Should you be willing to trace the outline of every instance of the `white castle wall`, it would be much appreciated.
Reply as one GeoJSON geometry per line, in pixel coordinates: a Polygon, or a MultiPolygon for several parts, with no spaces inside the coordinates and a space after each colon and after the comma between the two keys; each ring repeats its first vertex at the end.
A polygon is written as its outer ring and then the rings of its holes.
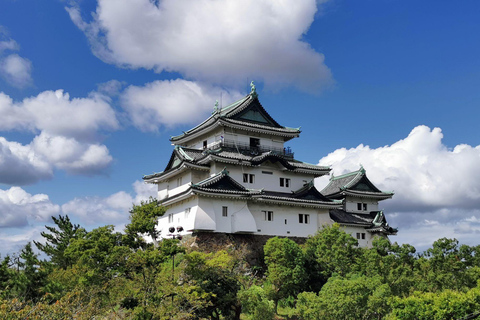
{"type": "MultiPolygon", "coordinates": [[[[366,213],[372,211],[378,211],[378,202],[374,200],[362,198],[348,197],[346,198],[345,207],[345,211],[355,213],[366,213]],[[359,210],[357,205],[358,203],[367,204],[367,211],[359,210]]],[[[362,208],[363,210],[363,205],[362,208]]]]}

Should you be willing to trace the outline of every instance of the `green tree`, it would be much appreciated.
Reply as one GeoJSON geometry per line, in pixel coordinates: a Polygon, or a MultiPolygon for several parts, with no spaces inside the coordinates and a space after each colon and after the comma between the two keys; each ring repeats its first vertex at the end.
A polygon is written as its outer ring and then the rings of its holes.
{"type": "Polygon", "coordinates": [[[185,284],[195,292],[197,296],[204,296],[208,304],[202,308],[195,311],[195,314],[201,318],[208,318],[217,320],[222,319],[239,319],[241,310],[241,306],[237,296],[240,286],[237,274],[230,268],[231,264],[225,258],[225,252],[218,252],[215,254],[206,254],[198,252],[193,252],[185,255],[186,266],[183,277],[185,278],[185,284]]]}
{"type": "Polygon", "coordinates": [[[273,301],[268,299],[267,295],[264,289],[256,285],[252,285],[251,287],[245,290],[240,291],[238,295],[242,305],[242,311],[247,314],[251,316],[252,319],[259,320],[269,320],[273,319],[275,314],[274,305],[273,301]]]}
{"type": "Polygon", "coordinates": [[[14,275],[14,271],[11,268],[11,260],[10,256],[7,255],[2,261],[0,264],[0,297],[4,297],[8,296],[8,292],[10,291],[12,282],[12,279],[14,275]]]}
{"type": "Polygon", "coordinates": [[[298,312],[302,319],[310,320],[317,319],[333,320],[340,319],[352,320],[365,319],[380,319],[389,312],[388,301],[390,294],[388,285],[382,284],[379,278],[371,278],[363,276],[353,275],[347,278],[337,276],[331,277],[318,294],[304,292],[298,295],[297,308],[298,312]]]}
{"type": "Polygon", "coordinates": [[[166,209],[162,206],[159,206],[157,200],[151,197],[148,201],[141,201],[141,205],[134,205],[130,213],[130,222],[125,229],[127,234],[137,241],[141,243],[143,240],[139,238],[139,234],[141,235],[146,234],[151,237],[155,247],[157,247],[158,243],[157,239],[159,235],[159,231],[155,230],[158,223],[158,218],[164,215],[166,209]]]}
{"type": "Polygon", "coordinates": [[[305,246],[305,252],[309,274],[309,284],[313,286],[313,291],[318,291],[328,278],[335,274],[344,276],[358,267],[357,263],[362,251],[358,247],[358,241],[348,234],[343,231],[337,223],[330,226],[325,226],[314,236],[307,239],[305,246]]]}
{"type": "Polygon", "coordinates": [[[123,245],[123,235],[118,232],[114,232],[114,227],[110,225],[94,229],[81,238],[73,239],[68,247],[65,251],[65,257],[81,266],[86,268],[86,272],[80,280],[89,283],[94,283],[98,284],[103,283],[113,277],[124,273],[126,261],[128,256],[132,252],[130,248],[123,245]]]}
{"type": "Polygon", "coordinates": [[[37,255],[33,252],[31,243],[29,242],[20,252],[18,264],[20,271],[15,274],[14,281],[14,289],[18,297],[26,301],[36,301],[43,293],[43,288],[47,281],[47,274],[44,269],[41,268],[37,255]]]}
{"type": "Polygon", "coordinates": [[[303,252],[299,245],[290,239],[274,237],[268,240],[264,247],[265,258],[265,262],[267,266],[266,279],[271,285],[269,288],[269,296],[274,302],[276,314],[279,300],[292,296],[296,296],[304,287],[306,279],[305,261],[303,252]]]}
{"type": "Polygon", "coordinates": [[[58,218],[52,216],[52,219],[58,228],[55,227],[45,226],[50,233],[45,232],[41,232],[42,237],[46,240],[45,244],[35,241],[34,242],[37,248],[49,256],[52,263],[57,266],[64,269],[72,265],[72,261],[64,256],[64,252],[69,245],[71,240],[83,237],[87,232],[77,224],[72,224],[67,214],[66,216],[59,215],[58,218]]]}

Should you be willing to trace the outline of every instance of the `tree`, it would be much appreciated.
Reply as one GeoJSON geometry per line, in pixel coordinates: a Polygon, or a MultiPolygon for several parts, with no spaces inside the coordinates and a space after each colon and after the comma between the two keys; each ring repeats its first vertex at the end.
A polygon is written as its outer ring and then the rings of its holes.
{"type": "Polygon", "coordinates": [[[220,251],[215,254],[207,254],[195,252],[185,255],[186,265],[183,277],[185,278],[187,286],[193,291],[195,291],[197,296],[203,296],[208,304],[195,312],[198,317],[218,320],[221,319],[240,319],[241,306],[237,296],[240,286],[237,275],[233,270],[229,268],[230,264],[225,258],[227,254],[223,251],[220,251]]]}
{"type": "Polygon", "coordinates": [[[256,285],[252,285],[251,287],[245,290],[239,292],[239,298],[241,302],[242,306],[242,311],[247,314],[251,316],[252,319],[259,320],[269,320],[273,319],[275,314],[274,305],[273,301],[268,299],[266,293],[264,289],[256,285]]]}
{"type": "Polygon", "coordinates": [[[14,288],[18,296],[28,301],[36,301],[42,294],[42,289],[47,281],[47,273],[41,267],[37,255],[33,252],[31,243],[29,242],[21,251],[19,257],[20,259],[18,263],[20,270],[14,277],[14,288]]]}
{"type": "Polygon", "coordinates": [[[305,252],[309,273],[309,284],[315,286],[314,290],[325,283],[333,274],[344,276],[353,270],[358,267],[357,261],[362,251],[358,246],[358,241],[348,234],[343,231],[337,223],[330,226],[325,226],[314,236],[307,239],[305,246],[305,252]]]}
{"type": "Polygon", "coordinates": [[[333,320],[340,319],[349,319],[353,320],[362,319],[380,319],[389,312],[388,301],[390,294],[388,285],[382,284],[379,278],[372,278],[363,276],[353,275],[347,278],[337,276],[331,277],[318,294],[318,296],[313,293],[305,292],[298,295],[297,309],[302,319],[310,320],[317,319],[333,320]]]}
{"type": "Polygon", "coordinates": [[[82,238],[87,232],[77,224],[72,224],[68,216],[69,215],[63,216],[59,215],[58,219],[52,215],[52,219],[59,229],[55,227],[45,226],[51,233],[41,232],[42,237],[46,238],[46,245],[36,241],[33,241],[37,248],[45,253],[50,257],[50,261],[55,265],[65,270],[67,267],[72,265],[72,261],[64,256],[64,252],[69,245],[72,239],[82,238]]]}
{"type": "Polygon", "coordinates": [[[130,213],[130,223],[126,227],[126,233],[134,238],[138,240],[138,234],[146,234],[151,237],[155,247],[158,247],[158,243],[157,239],[159,235],[159,231],[155,230],[158,223],[158,218],[164,215],[166,209],[162,206],[159,206],[157,200],[151,197],[148,201],[141,201],[141,205],[134,205],[130,213]]]}
{"type": "Polygon", "coordinates": [[[265,262],[267,266],[267,280],[271,285],[269,294],[270,298],[274,301],[275,313],[277,312],[278,301],[289,296],[296,296],[305,285],[306,277],[305,262],[304,255],[301,248],[291,239],[274,237],[268,240],[264,247],[265,258],[265,262]]]}
{"type": "Polygon", "coordinates": [[[83,276],[83,281],[90,283],[101,284],[115,276],[124,272],[126,262],[128,255],[132,252],[130,248],[122,244],[123,236],[120,232],[114,232],[114,227],[110,225],[97,228],[87,233],[84,237],[72,240],[65,252],[65,257],[76,263],[80,266],[85,268],[86,272],[83,276]]]}

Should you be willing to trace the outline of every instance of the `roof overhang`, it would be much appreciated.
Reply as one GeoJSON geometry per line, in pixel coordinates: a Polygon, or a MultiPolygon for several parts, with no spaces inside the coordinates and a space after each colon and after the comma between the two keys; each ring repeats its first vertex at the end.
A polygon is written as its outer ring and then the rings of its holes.
{"type": "Polygon", "coordinates": [[[182,162],[180,165],[170,170],[155,174],[146,176],[143,177],[144,182],[148,183],[157,184],[165,181],[179,174],[191,169],[198,170],[207,171],[211,168],[208,166],[196,164],[186,162],[182,162]]]}

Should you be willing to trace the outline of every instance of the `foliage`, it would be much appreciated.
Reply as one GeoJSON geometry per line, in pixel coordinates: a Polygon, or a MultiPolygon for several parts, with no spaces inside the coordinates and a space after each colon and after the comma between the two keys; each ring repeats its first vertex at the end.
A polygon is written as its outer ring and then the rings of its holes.
{"type": "Polygon", "coordinates": [[[269,320],[273,319],[275,314],[274,305],[273,301],[268,299],[266,293],[264,289],[256,285],[252,285],[251,287],[245,290],[240,291],[238,295],[242,306],[242,311],[247,314],[251,316],[252,319],[259,320],[269,320]]]}
{"type": "Polygon", "coordinates": [[[240,314],[241,307],[237,296],[240,286],[237,275],[224,264],[224,254],[206,254],[198,252],[193,252],[185,256],[186,262],[186,267],[184,273],[186,284],[193,288],[198,295],[203,295],[210,304],[204,308],[196,311],[199,317],[207,317],[213,319],[220,319],[221,315],[225,319],[238,319],[240,314]],[[217,261],[220,257],[221,261],[217,261]]]}
{"type": "Polygon", "coordinates": [[[59,215],[58,219],[52,215],[52,219],[58,228],[47,226],[44,227],[51,233],[41,232],[42,237],[46,240],[45,244],[35,241],[34,243],[38,249],[42,251],[50,257],[50,262],[59,267],[64,269],[73,264],[74,263],[63,254],[69,245],[71,240],[83,237],[86,233],[86,231],[78,225],[72,224],[67,214],[64,218],[64,216],[59,215]]]}
{"type": "Polygon", "coordinates": [[[29,242],[19,253],[4,258],[0,263],[0,319],[206,319],[239,320],[242,312],[245,319],[273,319],[278,306],[288,308],[288,318],[311,319],[460,319],[480,311],[480,246],[460,245],[456,239],[438,239],[425,253],[417,254],[415,248],[407,244],[399,245],[381,237],[374,240],[371,248],[358,248],[357,241],[336,225],[325,227],[302,246],[287,238],[270,238],[264,247],[264,264],[250,265],[246,262],[248,249],[235,245],[210,247],[211,253],[200,252],[176,239],[165,239],[154,245],[147,244],[140,235],[151,235],[156,240],[156,219],[165,211],[153,199],[132,209],[131,220],[124,233],[114,231],[113,226],[104,226],[88,231],[71,223],[68,216],[53,218],[56,225],[41,233],[46,242],[34,244],[49,257],[49,261],[40,261],[29,242]]]}
{"type": "Polygon", "coordinates": [[[304,286],[307,276],[305,265],[305,259],[302,249],[293,241],[287,238],[281,238],[275,237],[268,240],[264,247],[265,257],[265,262],[267,266],[267,281],[272,285],[268,287],[269,297],[274,301],[276,313],[278,300],[292,296],[296,296],[304,286]]]}
{"type": "Polygon", "coordinates": [[[348,234],[343,231],[337,223],[330,226],[325,226],[314,236],[308,238],[305,247],[306,258],[310,266],[317,272],[320,278],[314,279],[324,284],[328,278],[335,274],[344,276],[351,272],[357,264],[357,260],[362,252],[358,247],[358,241],[348,234]]]}
{"type": "Polygon", "coordinates": [[[151,237],[155,247],[159,245],[157,240],[159,233],[156,229],[158,222],[158,218],[164,215],[166,209],[162,206],[159,206],[157,200],[151,197],[148,201],[141,201],[141,205],[134,205],[130,213],[130,223],[125,227],[126,232],[139,246],[143,244],[143,239],[139,235],[147,234],[151,237]]]}
{"type": "Polygon", "coordinates": [[[422,319],[430,319],[434,320],[447,319],[459,319],[471,314],[478,312],[480,309],[480,287],[478,286],[466,292],[460,292],[448,289],[438,293],[428,292],[416,292],[412,295],[404,298],[395,298],[392,302],[392,313],[385,319],[403,319],[407,320],[422,319]]]}

